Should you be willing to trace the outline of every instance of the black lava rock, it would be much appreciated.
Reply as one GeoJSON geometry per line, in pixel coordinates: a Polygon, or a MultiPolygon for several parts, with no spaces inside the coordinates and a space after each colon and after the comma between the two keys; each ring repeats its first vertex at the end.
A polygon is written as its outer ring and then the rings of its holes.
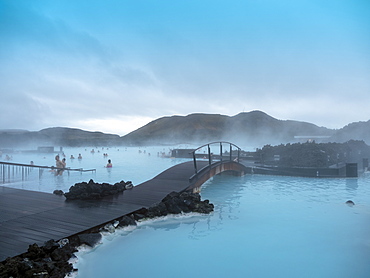
{"type": "Polygon", "coordinates": [[[118,226],[120,227],[131,226],[129,225],[135,226],[137,225],[135,220],[134,217],[130,216],[124,216],[119,222],[118,226]]]}
{"type": "Polygon", "coordinates": [[[55,190],[54,189],[53,194],[61,196],[65,193],[61,190],[55,190]]]}
{"type": "Polygon", "coordinates": [[[80,245],[81,244],[85,244],[91,247],[93,247],[98,243],[101,241],[102,237],[103,236],[99,233],[89,233],[87,234],[82,234],[78,235],[80,245]]]}
{"type": "Polygon", "coordinates": [[[36,244],[30,245],[27,252],[17,257],[9,258],[2,262],[0,262],[0,277],[14,277],[31,278],[38,277],[59,278],[63,278],[74,270],[72,265],[67,261],[75,254],[72,254],[78,250],[69,244],[62,246],[50,239],[44,246],[40,247],[36,244]]]}
{"type": "Polygon", "coordinates": [[[146,210],[141,209],[141,211],[134,212],[135,220],[139,220],[143,218],[151,218],[156,217],[165,216],[169,214],[176,214],[192,212],[196,212],[201,213],[208,214],[214,210],[214,206],[207,200],[201,201],[201,197],[198,193],[184,192],[180,193],[176,192],[170,192],[162,201],[146,210]]]}
{"type": "Polygon", "coordinates": [[[80,199],[84,200],[99,199],[103,198],[105,196],[115,195],[124,191],[128,187],[132,186],[131,181],[127,182],[122,181],[113,185],[106,183],[101,183],[103,184],[96,183],[91,179],[88,183],[84,182],[78,183],[70,187],[69,192],[67,192],[63,195],[69,200],[73,200],[80,199]]]}

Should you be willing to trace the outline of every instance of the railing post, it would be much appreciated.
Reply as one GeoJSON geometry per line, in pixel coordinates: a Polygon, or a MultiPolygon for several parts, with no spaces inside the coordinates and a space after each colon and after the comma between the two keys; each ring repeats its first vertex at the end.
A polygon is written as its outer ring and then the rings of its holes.
{"type": "Polygon", "coordinates": [[[195,172],[196,175],[197,173],[197,166],[196,161],[195,150],[193,153],[193,160],[195,172]]]}
{"type": "Polygon", "coordinates": [[[232,145],[230,142],[230,161],[232,161],[232,145]]]}
{"type": "Polygon", "coordinates": [[[208,143],[207,147],[208,145],[208,150],[209,164],[210,166],[212,164],[212,160],[211,155],[210,146],[208,143]]]}
{"type": "Polygon", "coordinates": [[[237,162],[240,162],[240,148],[238,148],[238,157],[237,162]]]}
{"type": "Polygon", "coordinates": [[[220,142],[220,160],[222,163],[222,142],[220,142]]]}

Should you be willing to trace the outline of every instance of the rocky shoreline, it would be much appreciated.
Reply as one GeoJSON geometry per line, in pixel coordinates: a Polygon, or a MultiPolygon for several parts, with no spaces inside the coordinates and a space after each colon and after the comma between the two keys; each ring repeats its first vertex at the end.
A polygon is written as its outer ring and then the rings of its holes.
{"type": "MultiPolygon", "coordinates": [[[[52,239],[48,241],[41,247],[34,243],[30,245],[27,252],[15,257],[9,258],[0,263],[0,277],[39,278],[62,278],[72,273],[77,271],[70,262],[70,259],[75,257],[74,253],[77,252],[77,248],[83,244],[93,247],[100,242],[102,237],[101,232],[114,232],[116,228],[131,226],[136,226],[138,221],[164,216],[171,214],[177,214],[193,212],[204,214],[209,214],[214,210],[214,206],[207,200],[202,201],[199,193],[181,192],[171,192],[158,203],[148,208],[143,208],[127,215],[125,215],[104,226],[98,227],[88,233],[75,235],[68,238],[62,239],[57,242],[52,239]]],[[[91,179],[90,185],[97,188],[91,179]]],[[[87,183],[85,183],[81,186],[75,188],[85,187],[87,183]]],[[[98,198],[98,195],[93,195],[93,199],[98,198]]],[[[121,189],[124,184],[121,182],[121,189]]],[[[84,198],[89,195],[83,195],[84,198]]]]}

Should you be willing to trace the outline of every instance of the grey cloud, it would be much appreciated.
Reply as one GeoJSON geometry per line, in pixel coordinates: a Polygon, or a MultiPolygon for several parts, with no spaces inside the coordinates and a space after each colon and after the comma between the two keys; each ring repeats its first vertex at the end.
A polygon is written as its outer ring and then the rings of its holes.
{"type": "MultiPolygon", "coordinates": [[[[9,0],[4,13],[7,16],[0,16],[0,34],[4,39],[0,44],[2,94],[12,94],[12,99],[7,101],[8,110],[1,112],[0,128],[10,123],[4,117],[16,108],[15,101],[22,112],[13,117],[13,125],[17,120],[22,127],[39,125],[50,126],[61,125],[86,118],[99,119],[109,117],[113,118],[125,115],[135,115],[155,118],[166,115],[200,112],[234,115],[239,112],[259,109],[278,117],[291,118],[284,111],[292,110],[287,106],[293,103],[300,103],[306,96],[315,100],[322,96],[328,96],[343,101],[350,94],[359,98],[368,93],[369,81],[362,78],[369,68],[364,67],[367,61],[360,63],[358,59],[344,64],[338,61],[324,59],[313,51],[304,53],[300,50],[284,49],[285,43],[276,50],[265,45],[262,50],[256,45],[244,47],[248,42],[244,40],[240,45],[238,40],[230,43],[217,41],[205,37],[198,42],[199,37],[189,38],[177,33],[174,26],[166,36],[171,38],[170,47],[156,35],[132,34],[133,40],[128,42],[127,37],[117,34],[117,25],[114,31],[120,38],[110,37],[109,41],[92,32],[88,25],[82,30],[62,18],[49,17],[31,8],[32,5],[20,7],[9,0]],[[278,100],[287,107],[274,107],[278,100]]],[[[300,115],[309,115],[315,108],[310,107],[310,112],[300,115]]],[[[330,104],[331,100],[325,99],[324,103],[330,104]]],[[[131,29],[124,32],[136,32],[131,29]]]]}
{"type": "Polygon", "coordinates": [[[7,128],[26,128],[32,130],[37,130],[43,127],[45,123],[45,119],[53,116],[50,110],[34,99],[25,93],[9,94],[4,93],[0,92],[1,97],[4,104],[0,110],[0,129],[7,128]]]}

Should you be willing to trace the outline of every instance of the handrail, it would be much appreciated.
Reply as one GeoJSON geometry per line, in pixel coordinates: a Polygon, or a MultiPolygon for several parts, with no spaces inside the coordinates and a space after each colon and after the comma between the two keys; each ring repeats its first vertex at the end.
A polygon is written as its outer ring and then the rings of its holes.
{"type": "Polygon", "coordinates": [[[203,145],[199,147],[191,152],[189,153],[192,153],[206,146],[208,146],[212,144],[221,143],[229,144],[236,147],[240,152],[241,148],[234,144],[230,142],[224,141],[214,141],[216,142],[211,142],[203,145]]]}
{"type": "Polygon", "coordinates": [[[223,161],[222,144],[229,144],[230,148],[230,152],[229,161],[232,161],[232,148],[233,146],[237,148],[238,152],[236,159],[237,162],[241,161],[240,160],[240,154],[241,148],[234,144],[230,142],[224,141],[215,141],[217,142],[212,142],[201,146],[189,153],[190,154],[192,154],[193,158],[195,172],[195,176],[198,172],[198,170],[197,165],[195,152],[200,149],[206,147],[208,148],[208,159],[209,163],[207,167],[211,165],[212,163],[212,155],[210,145],[217,144],[221,145],[220,146],[220,159],[221,163],[223,161]]]}
{"type": "Polygon", "coordinates": [[[11,172],[11,168],[13,169],[12,171],[12,175],[14,178],[14,168],[16,169],[21,168],[22,180],[24,180],[26,176],[27,177],[31,170],[31,168],[38,168],[39,170],[39,176],[40,178],[42,174],[44,170],[44,169],[48,169],[57,170],[67,171],[68,175],[70,174],[70,171],[77,171],[81,173],[84,172],[95,172],[96,174],[96,169],[92,169],[74,168],[68,168],[70,167],[63,168],[52,166],[46,166],[27,164],[0,161],[0,174],[1,180],[0,182],[5,183],[6,179],[6,176],[8,176],[8,180],[10,180],[11,172]]]}
{"type": "Polygon", "coordinates": [[[0,160],[0,164],[7,165],[15,166],[19,166],[43,169],[52,169],[63,170],[74,171],[85,172],[92,171],[96,171],[96,169],[90,169],[76,168],[75,169],[67,167],[68,168],[63,168],[52,166],[44,166],[28,164],[24,164],[8,162],[1,162],[0,160]]]}

